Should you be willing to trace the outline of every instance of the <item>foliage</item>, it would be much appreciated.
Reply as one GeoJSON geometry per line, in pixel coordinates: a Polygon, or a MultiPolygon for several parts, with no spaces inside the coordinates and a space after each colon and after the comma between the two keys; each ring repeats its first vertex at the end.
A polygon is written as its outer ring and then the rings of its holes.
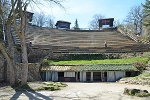
{"type": "Polygon", "coordinates": [[[150,14],[150,1],[148,0],[146,0],[145,5],[143,5],[144,10],[143,8],[144,14],[144,21],[145,19],[144,24],[146,27],[150,26],[150,18],[149,20],[150,14]]]}
{"type": "Polygon", "coordinates": [[[149,35],[150,33],[150,1],[148,0],[146,0],[145,3],[146,4],[142,4],[143,6],[144,17],[143,15],[144,22],[143,25],[145,26],[144,29],[144,37],[145,35],[144,40],[145,43],[149,43],[150,41],[149,35]]]}
{"type": "Polygon", "coordinates": [[[75,23],[74,30],[79,30],[78,20],[76,19],[75,23]]]}
{"type": "Polygon", "coordinates": [[[39,90],[47,90],[51,91],[60,90],[61,87],[66,87],[67,85],[67,84],[60,82],[43,82],[43,84],[46,84],[40,88],[36,89],[39,90]],[[45,85],[46,85],[46,86],[45,87],[45,85]]]}
{"type": "Polygon", "coordinates": [[[96,14],[92,17],[94,18],[90,21],[89,26],[89,28],[94,29],[98,29],[99,27],[99,19],[101,19],[105,18],[105,16],[101,14],[96,14]]]}
{"type": "Polygon", "coordinates": [[[143,26],[142,27],[143,21],[143,11],[142,6],[138,5],[140,6],[135,6],[131,7],[130,12],[128,14],[126,19],[124,20],[128,23],[126,24],[131,26],[127,27],[127,29],[132,31],[134,33],[139,35],[143,33],[142,32],[143,26]]]}
{"type": "Polygon", "coordinates": [[[132,64],[134,62],[139,62],[139,61],[145,64],[148,62],[148,58],[144,57],[133,57],[133,58],[119,59],[111,59],[97,60],[74,60],[68,61],[70,60],[66,61],[57,61],[47,60],[49,64],[60,65],[81,65],[90,64],[88,65],[93,64],[132,64]]]}
{"type": "Polygon", "coordinates": [[[67,85],[67,84],[60,82],[42,82],[42,85],[41,83],[37,83],[40,85],[36,88],[31,86],[35,86],[33,85],[30,86],[31,82],[29,85],[29,83],[22,85],[21,84],[12,86],[11,87],[17,91],[23,91],[21,90],[25,91],[23,90],[29,90],[30,92],[30,90],[34,91],[37,90],[35,91],[43,90],[47,90],[52,91],[59,90],[63,87],[66,87],[67,85]]]}
{"type": "Polygon", "coordinates": [[[143,75],[146,77],[150,77],[150,73],[144,73],[143,75]]]}
{"type": "Polygon", "coordinates": [[[12,88],[14,88],[16,90],[32,90],[28,84],[29,83],[22,85],[21,84],[12,86],[12,88]]]}
{"type": "Polygon", "coordinates": [[[150,93],[146,90],[135,89],[131,89],[125,88],[124,90],[124,94],[130,95],[133,96],[142,97],[146,97],[150,96],[150,93]]]}
{"type": "Polygon", "coordinates": [[[139,97],[146,97],[150,96],[150,93],[136,93],[136,96],[139,97]]]}
{"type": "Polygon", "coordinates": [[[146,65],[142,62],[134,62],[133,65],[134,66],[141,72],[146,68],[146,65]]]}
{"type": "Polygon", "coordinates": [[[30,86],[27,84],[23,84],[25,85],[20,85],[19,88],[22,89],[30,89],[30,86]]]}
{"type": "Polygon", "coordinates": [[[139,75],[135,77],[133,77],[134,79],[139,80],[145,80],[149,81],[150,77],[150,73],[144,72],[139,75]]]}
{"type": "Polygon", "coordinates": [[[47,62],[50,62],[46,59],[44,59],[41,64],[41,66],[44,66],[42,67],[47,66],[50,64],[47,62]]]}
{"type": "Polygon", "coordinates": [[[3,25],[6,25],[6,31],[8,46],[8,48],[6,48],[0,40],[0,44],[1,48],[0,49],[5,57],[7,61],[8,66],[8,70],[9,74],[8,79],[10,84],[13,85],[15,84],[16,77],[15,75],[16,73],[14,67],[14,58],[12,58],[14,54],[13,47],[14,46],[12,41],[13,41],[11,32],[12,26],[11,28],[12,24],[15,31],[15,32],[19,37],[21,41],[22,55],[22,70],[21,75],[21,84],[25,84],[27,83],[28,71],[28,62],[27,51],[26,46],[25,35],[24,35],[26,30],[25,29],[27,22],[25,15],[26,10],[28,5],[32,5],[32,6],[36,5],[36,6],[40,4],[44,4],[44,2],[45,2],[51,5],[52,3],[57,5],[62,8],[64,8],[61,4],[61,2],[64,0],[45,0],[47,1],[34,0],[28,1],[30,0],[1,0],[0,3],[0,23],[3,22],[3,25]],[[4,7],[4,8],[8,6],[9,9],[3,9],[3,4],[8,4],[4,7]],[[18,19],[19,19],[20,24],[19,27],[16,21],[18,19]],[[8,3],[6,3],[5,1],[8,1],[8,3]]]}

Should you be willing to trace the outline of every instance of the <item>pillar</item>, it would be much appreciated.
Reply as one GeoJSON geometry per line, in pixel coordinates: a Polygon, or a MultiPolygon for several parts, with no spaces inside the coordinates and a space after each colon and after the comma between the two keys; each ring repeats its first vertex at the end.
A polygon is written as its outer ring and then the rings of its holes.
{"type": "Polygon", "coordinates": [[[91,72],[91,76],[90,81],[93,81],[93,72],[91,72]]]}

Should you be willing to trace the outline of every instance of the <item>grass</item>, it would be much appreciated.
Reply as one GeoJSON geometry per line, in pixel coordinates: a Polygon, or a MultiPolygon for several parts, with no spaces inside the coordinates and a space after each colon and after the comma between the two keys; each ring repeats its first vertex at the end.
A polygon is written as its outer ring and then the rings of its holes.
{"type": "Polygon", "coordinates": [[[14,86],[12,86],[13,89],[18,90],[32,90],[28,84],[28,83],[24,85],[14,86]]]}
{"type": "Polygon", "coordinates": [[[25,91],[23,90],[27,91],[25,90],[32,91],[36,91],[47,90],[52,91],[59,90],[64,87],[69,86],[67,84],[60,82],[46,82],[38,83],[38,87],[36,82],[36,87],[33,85],[29,85],[33,82],[29,82],[31,83],[28,83],[24,85],[21,85],[17,86],[19,85],[15,86],[10,86],[17,91],[25,91]]]}
{"type": "Polygon", "coordinates": [[[146,97],[150,96],[150,94],[147,90],[135,89],[131,89],[125,88],[124,90],[124,94],[126,94],[132,96],[142,97],[146,97]]]}
{"type": "Polygon", "coordinates": [[[44,86],[42,86],[42,87],[35,90],[47,90],[51,91],[60,90],[61,87],[66,87],[67,85],[67,84],[60,82],[44,82],[42,83],[46,85],[44,86]]]}
{"type": "Polygon", "coordinates": [[[99,64],[131,64],[135,62],[143,62],[145,65],[148,61],[148,58],[144,57],[133,57],[133,58],[119,59],[111,59],[97,60],[77,60],[63,61],[56,61],[48,60],[48,63],[51,65],[84,65],[87,64],[85,65],[99,64]]]}
{"type": "Polygon", "coordinates": [[[143,75],[146,77],[150,77],[150,73],[144,73],[143,75]]]}

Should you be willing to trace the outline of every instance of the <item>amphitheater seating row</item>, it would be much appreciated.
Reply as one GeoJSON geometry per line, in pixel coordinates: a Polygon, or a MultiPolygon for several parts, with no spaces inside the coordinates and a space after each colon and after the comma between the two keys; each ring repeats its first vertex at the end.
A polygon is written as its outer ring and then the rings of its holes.
{"type": "MultiPolygon", "coordinates": [[[[87,31],[89,30],[83,31],[78,31],[64,30],[56,29],[42,28],[30,25],[30,26],[27,27],[26,38],[26,42],[28,43],[32,42],[32,46],[30,47],[36,48],[34,47],[38,48],[45,49],[45,48],[50,50],[54,53],[108,53],[112,52],[116,53],[121,52],[133,52],[148,51],[149,49],[149,45],[146,45],[139,43],[136,42],[127,36],[126,36],[115,30],[111,30],[107,31],[108,30],[87,31]],[[104,44],[106,42],[107,42],[107,46],[106,48],[104,44]]],[[[16,38],[17,41],[17,35],[14,35],[14,39],[16,38]]],[[[16,41],[16,45],[20,43],[16,41]]]]}

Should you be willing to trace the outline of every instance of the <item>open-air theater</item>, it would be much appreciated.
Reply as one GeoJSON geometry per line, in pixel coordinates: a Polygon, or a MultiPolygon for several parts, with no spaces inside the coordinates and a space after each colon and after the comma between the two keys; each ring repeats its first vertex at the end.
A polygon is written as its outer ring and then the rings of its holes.
{"type": "MultiPolygon", "coordinates": [[[[125,53],[131,53],[135,54],[138,52],[146,52],[150,50],[148,44],[144,44],[140,42],[136,41],[131,37],[125,33],[124,33],[113,27],[113,18],[109,18],[111,19],[103,19],[99,20],[100,28],[97,30],[73,30],[67,29],[70,24],[70,22],[62,21],[58,21],[56,25],[57,28],[50,28],[38,27],[33,25],[29,25],[27,26],[26,37],[26,41],[28,44],[28,56],[29,62],[34,63],[41,62],[41,59],[43,59],[47,57],[52,60],[58,61],[61,60],[83,60],[102,59],[109,58],[107,57],[114,58],[125,53]],[[111,26],[109,28],[101,29],[102,25],[105,25],[108,24],[111,26]]],[[[117,65],[111,64],[94,64],[92,65],[49,65],[46,67],[41,66],[40,69],[41,77],[43,81],[78,81],[82,82],[89,81],[115,81],[123,77],[129,76],[133,76],[138,70],[130,64],[122,64],[124,65],[116,64],[117,65]]],[[[15,33],[13,33],[14,41],[16,45],[20,44],[20,43],[19,39],[15,33]]]]}

